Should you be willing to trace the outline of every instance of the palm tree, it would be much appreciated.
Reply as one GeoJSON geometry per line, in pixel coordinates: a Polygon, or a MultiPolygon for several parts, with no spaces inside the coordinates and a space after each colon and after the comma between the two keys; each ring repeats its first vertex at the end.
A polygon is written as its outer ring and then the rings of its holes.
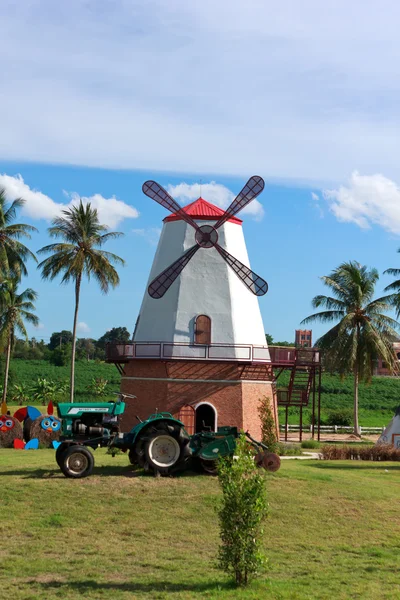
{"type": "Polygon", "coordinates": [[[325,323],[338,322],[315,343],[325,352],[326,366],[332,371],[339,372],[342,376],[352,371],[354,378],[354,433],[359,436],[358,413],[358,390],[359,380],[371,380],[373,359],[380,357],[387,363],[389,369],[392,373],[397,367],[397,359],[392,343],[396,336],[396,330],[400,327],[399,323],[385,314],[392,307],[386,298],[373,299],[376,284],[379,278],[377,270],[366,268],[353,260],[340,265],[328,276],[321,277],[322,281],[331,291],[332,296],[316,295],[311,302],[314,308],[324,308],[325,310],[311,315],[302,321],[303,324],[318,321],[325,323]]]}
{"type": "Polygon", "coordinates": [[[24,205],[25,201],[20,198],[15,200],[9,205],[6,201],[6,194],[4,188],[0,188],[0,283],[8,277],[14,277],[28,274],[25,264],[26,260],[30,257],[36,261],[36,257],[25,245],[20,242],[20,238],[25,238],[30,239],[30,232],[38,231],[35,227],[25,224],[19,224],[13,223],[18,209],[24,205]]]}
{"type": "Polygon", "coordinates": [[[52,253],[37,266],[42,269],[42,278],[52,280],[63,272],[61,283],[67,283],[73,281],[75,285],[75,308],[73,326],[70,395],[71,403],[74,399],[74,383],[75,365],[76,333],[79,305],[81,284],[83,276],[95,278],[100,286],[101,291],[106,294],[110,286],[114,288],[119,284],[119,277],[114,265],[125,265],[124,261],[117,255],[100,250],[106,241],[120,237],[123,233],[115,232],[108,232],[108,227],[100,224],[97,209],[92,208],[90,203],[84,205],[81,199],[78,205],[62,211],[63,215],[54,219],[48,231],[51,237],[63,240],[39,249],[39,253],[52,253]]]}
{"type": "MultiPolygon", "coordinates": [[[[400,315],[400,279],[396,279],[394,282],[384,288],[384,291],[388,291],[395,292],[385,297],[391,304],[395,310],[398,319],[400,315]]],[[[396,268],[390,268],[386,270],[385,269],[384,274],[389,274],[398,277],[400,274],[400,269],[396,268]]],[[[400,252],[400,249],[397,251],[400,252]]]]}
{"type": "Polygon", "coordinates": [[[33,303],[37,298],[37,293],[29,287],[24,292],[18,293],[18,278],[16,277],[8,282],[7,287],[3,297],[2,310],[0,314],[0,347],[6,349],[6,358],[4,382],[2,401],[6,401],[10,361],[11,357],[11,352],[15,339],[15,332],[18,331],[28,341],[28,337],[24,322],[25,321],[37,326],[39,322],[38,318],[32,311],[36,310],[33,303]]]}

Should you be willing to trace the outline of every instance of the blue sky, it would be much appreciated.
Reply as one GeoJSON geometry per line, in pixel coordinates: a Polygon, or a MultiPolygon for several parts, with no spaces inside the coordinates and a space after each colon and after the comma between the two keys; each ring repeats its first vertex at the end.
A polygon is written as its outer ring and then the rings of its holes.
{"type": "MultiPolygon", "coordinates": [[[[263,175],[268,185],[251,212],[242,216],[252,268],[267,280],[271,289],[260,301],[266,330],[276,338],[290,340],[301,319],[311,312],[310,299],[323,289],[318,279],[344,260],[354,259],[379,269],[400,265],[400,191],[399,187],[400,101],[398,19],[400,12],[397,2],[387,0],[384,11],[375,1],[295,2],[205,0],[189,3],[180,0],[139,2],[132,0],[56,3],[45,0],[22,0],[17,4],[1,3],[2,41],[0,61],[7,88],[0,98],[0,184],[5,186],[10,199],[20,194],[28,199],[23,219],[39,228],[30,245],[33,251],[47,243],[46,229],[62,203],[67,206],[79,196],[89,199],[99,208],[102,219],[127,235],[109,247],[128,261],[118,289],[103,298],[94,283],[84,286],[80,314],[81,334],[97,337],[112,326],[123,325],[133,329],[165,211],[141,193],[141,183],[150,177],[171,188],[183,205],[195,198],[201,178],[204,198],[225,207],[251,174],[263,175]]],[[[42,282],[32,263],[25,283],[40,292],[37,309],[42,328],[29,332],[46,339],[53,331],[72,327],[73,288],[42,282]]],[[[382,276],[379,291],[391,280],[382,276]]]]}

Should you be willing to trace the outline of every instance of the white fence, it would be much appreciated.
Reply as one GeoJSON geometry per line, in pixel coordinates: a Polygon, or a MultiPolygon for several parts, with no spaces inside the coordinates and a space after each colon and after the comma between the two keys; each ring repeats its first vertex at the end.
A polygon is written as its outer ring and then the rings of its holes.
{"type": "MultiPolygon", "coordinates": [[[[351,433],[354,431],[354,427],[350,426],[345,426],[333,425],[331,426],[320,426],[320,431],[324,433],[340,433],[342,432],[347,433],[347,432],[351,433]]],[[[370,433],[379,434],[384,431],[385,427],[359,427],[360,433],[370,433]]],[[[287,428],[288,431],[297,432],[300,430],[300,425],[288,425],[287,428]]],[[[302,432],[312,432],[312,426],[310,425],[302,425],[302,432]]],[[[285,426],[280,423],[280,431],[285,431],[285,426]]],[[[318,427],[316,423],[314,427],[316,431],[318,427]]]]}

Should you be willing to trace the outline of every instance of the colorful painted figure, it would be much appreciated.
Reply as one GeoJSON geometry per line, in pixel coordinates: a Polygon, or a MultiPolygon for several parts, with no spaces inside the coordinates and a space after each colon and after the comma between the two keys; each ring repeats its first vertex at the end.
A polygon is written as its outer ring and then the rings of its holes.
{"type": "Polygon", "coordinates": [[[11,416],[7,409],[7,405],[3,402],[1,406],[0,423],[0,448],[10,448],[14,446],[14,440],[21,440],[22,442],[23,437],[22,428],[18,420],[11,416]]]}

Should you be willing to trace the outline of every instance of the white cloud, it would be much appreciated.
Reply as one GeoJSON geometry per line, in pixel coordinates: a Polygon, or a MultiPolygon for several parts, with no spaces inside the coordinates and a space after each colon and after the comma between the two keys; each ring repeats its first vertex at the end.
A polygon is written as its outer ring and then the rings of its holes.
{"type": "Polygon", "coordinates": [[[112,2],[28,0],[18,2],[17,12],[11,2],[0,2],[3,75],[8,91],[0,96],[0,114],[8,116],[1,124],[0,158],[104,167],[204,173],[225,173],[241,177],[254,172],[271,178],[331,182],[342,181],[354,166],[355,156],[360,172],[382,172],[399,181],[400,117],[398,64],[400,57],[400,37],[398,33],[400,6],[398,0],[386,0],[384,4],[371,0],[337,0],[333,2],[281,0],[228,0],[192,2],[185,0],[116,0],[112,2]]]}
{"type": "Polygon", "coordinates": [[[78,322],[77,326],[77,330],[81,333],[88,333],[90,332],[90,328],[86,323],[82,321],[83,322],[78,322]]]}
{"type": "MultiPolygon", "coordinates": [[[[201,196],[206,200],[224,209],[226,209],[235,197],[236,195],[227,187],[214,181],[201,184],[201,196]]],[[[180,201],[184,204],[190,203],[199,198],[200,194],[200,183],[190,184],[183,182],[176,185],[168,185],[167,190],[174,198],[180,201]]],[[[262,205],[256,198],[238,214],[238,217],[248,214],[256,220],[261,220],[264,215],[264,210],[262,205]]]]}
{"type": "Polygon", "coordinates": [[[41,330],[45,329],[45,325],[43,323],[39,322],[35,327],[37,330],[41,330]]]}
{"type": "Polygon", "coordinates": [[[157,245],[161,232],[161,228],[155,227],[151,227],[153,228],[139,229],[131,229],[134,234],[144,238],[149,244],[154,246],[157,245]]]}
{"type": "Polygon", "coordinates": [[[113,197],[109,198],[105,198],[99,194],[95,194],[89,197],[81,197],[76,192],[70,193],[63,191],[63,195],[70,199],[69,204],[57,203],[48,196],[37,190],[31,189],[24,181],[21,175],[11,176],[4,174],[0,174],[0,187],[4,187],[8,199],[13,200],[21,196],[26,202],[20,212],[34,220],[40,219],[51,220],[55,217],[60,215],[62,210],[70,207],[79,202],[80,197],[85,204],[89,202],[98,210],[99,219],[103,224],[107,224],[110,228],[114,228],[126,218],[136,218],[140,215],[135,208],[113,197]]]}
{"type": "Polygon", "coordinates": [[[354,170],[347,185],[343,185],[335,189],[324,190],[323,195],[329,205],[332,212],[340,222],[353,222],[363,229],[367,229],[375,224],[392,233],[400,234],[400,188],[397,183],[380,174],[365,176],[354,170]]]}
{"type": "Polygon", "coordinates": [[[324,217],[324,212],[320,203],[320,199],[319,195],[314,192],[311,192],[311,197],[313,201],[312,205],[314,209],[316,209],[321,219],[322,218],[324,217]]]}
{"type": "Polygon", "coordinates": [[[115,227],[126,218],[137,218],[140,214],[134,207],[130,206],[114,197],[109,198],[105,198],[98,193],[88,197],[81,197],[76,193],[70,193],[71,201],[68,206],[78,203],[80,198],[81,198],[84,203],[91,203],[92,206],[98,210],[99,218],[101,222],[106,224],[111,228],[115,227]]]}

